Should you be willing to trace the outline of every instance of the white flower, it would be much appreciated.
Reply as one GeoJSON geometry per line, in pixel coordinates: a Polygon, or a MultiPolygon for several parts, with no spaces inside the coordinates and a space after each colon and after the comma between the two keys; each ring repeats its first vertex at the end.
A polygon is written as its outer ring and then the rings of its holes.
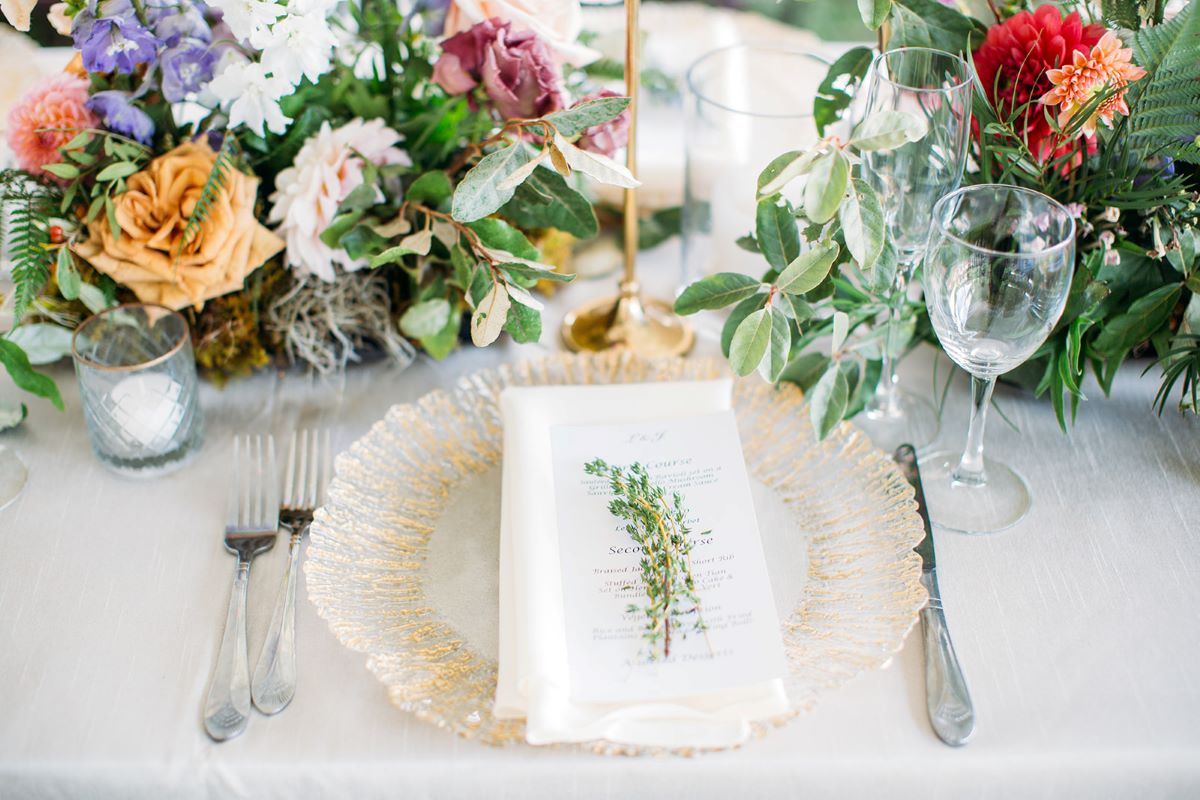
{"type": "Polygon", "coordinates": [[[332,50],[338,41],[322,13],[297,14],[290,13],[272,27],[268,35],[260,37],[263,43],[254,42],[255,46],[262,49],[261,63],[270,72],[296,86],[304,76],[314,83],[331,67],[332,50]]]}
{"type": "Polygon", "coordinates": [[[600,53],[579,43],[578,39],[582,29],[582,13],[579,0],[452,0],[447,13],[444,33],[448,36],[466,30],[485,19],[496,18],[512,23],[513,29],[520,31],[532,31],[545,41],[560,60],[580,66],[590,63],[599,57],[600,53]]]}
{"type": "Polygon", "coordinates": [[[353,260],[344,250],[331,248],[319,238],[334,218],[340,204],[364,179],[364,160],[377,165],[392,164],[411,165],[407,153],[395,146],[403,139],[400,134],[386,126],[381,118],[368,121],[355,119],[335,130],[327,123],[304,143],[291,166],[280,173],[276,180],[276,191],[269,197],[272,205],[268,221],[280,223],[277,229],[287,242],[286,260],[289,266],[301,273],[310,273],[329,283],[335,279],[335,263],[347,271],[354,271],[366,266],[366,260],[353,260]]]}
{"type": "Polygon", "coordinates": [[[272,24],[279,18],[287,13],[283,5],[263,0],[211,0],[210,5],[221,11],[223,20],[239,40],[249,42],[261,34],[262,30],[272,24]]]}
{"type": "Polygon", "coordinates": [[[55,2],[50,8],[46,17],[56,32],[63,36],[70,36],[73,26],[73,17],[67,16],[66,11],[68,5],[64,2],[55,2]]]}
{"type": "Polygon", "coordinates": [[[285,132],[290,119],[281,111],[279,100],[292,92],[293,86],[284,79],[269,75],[263,65],[252,61],[228,63],[211,81],[208,88],[228,114],[230,127],[243,125],[261,136],[264,132],[264,126],[272,132],[279,134],[285,132]]]}

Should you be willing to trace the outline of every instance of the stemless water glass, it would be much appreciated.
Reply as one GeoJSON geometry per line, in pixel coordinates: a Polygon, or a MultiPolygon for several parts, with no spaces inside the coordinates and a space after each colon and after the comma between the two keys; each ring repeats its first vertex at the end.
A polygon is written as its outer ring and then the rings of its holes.
{"type": "Polygon", "coordinates": [[[877,446],[890,451],[905,441],[922,448],[936,438],[941,423],[931,403],[898,388],[895,362],[900,348],[898,322],[910,279],[924,252],[933,203],[959,186],[966,158],[971,118],[972,73],[968,64],[958,56],[935,49],[912,47],[885,51],[875,57],[866,80],[867,101],[856,109],[856,120],[884,111],[904,111],[921,119],[927,131],[920,139],[893,149],[863,152],[861,175],[878,193],[884,212],[887,234],[896,249],[899,263],[889,304],[888,324],[881,379],[860,423],[877,446]]]}
{"type": "Polygon", "coordinates": [[[188,324],[178,312],[161,306],[132,304],[110,308],[82,322],[73,338],[73,352],[82,401],[93,449],[103,463],[118,473],[139,477],[157,476],[178,468],[199,449],[202,439],[202,418],[197,396],[197,380],[188,324]]]}
{"type": "Polygon", "coordinates": [[[987,533],[1007,528],[1023,518],[1031,503],[1029,487],[1022,477],[1009,467],[984,458],[983,449],[986,416],[996,377],[1021,365],[1045,342],[1064,310],[1073,274],[1075,226],[1069,211],[1052,199],[1032,190],[1002,185],[980,185],[963,188],[944,197],[934,206],[924,270],[926,300],[932,325],[946,353],[972,376],[972,406],[969,430],[964,454],[938,453],[921,460],[925,492],[933,522],[947,529],[970,533],[987,533]]]}

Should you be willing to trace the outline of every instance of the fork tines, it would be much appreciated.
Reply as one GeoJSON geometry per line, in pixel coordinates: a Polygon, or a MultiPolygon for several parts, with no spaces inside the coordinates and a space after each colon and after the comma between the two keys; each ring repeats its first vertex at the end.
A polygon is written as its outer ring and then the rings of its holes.
{"type": "Polygon", "coordinates": [[[277,478],[274,438],[269,435],[243,435],[234,437],[233,473],[228,496],[226,527],[227,531],[258,531],[275,529],[279,506],[279,490],[277,478]]]}
{"type": "Polygon", "coordinates": [[[332,475],[332,458],[331,433],[329,429],[308,429],[294,432],[289,446],[282,504],[283,509],[311,511],[324,503],[327,486],[332,475]]]}

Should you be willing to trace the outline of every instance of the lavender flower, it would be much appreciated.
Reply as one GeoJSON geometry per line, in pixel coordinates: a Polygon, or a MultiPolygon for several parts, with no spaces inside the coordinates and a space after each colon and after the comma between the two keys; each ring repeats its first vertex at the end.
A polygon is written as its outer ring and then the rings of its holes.
{"type": "Polygon", "coordinates": [[[152,63],[155,59],[159,40],[140,23],[129,0],[93,0],[76,18],[72,33],[76,47],[81,53],[85,68],[90,72],[105,73],[115,71],[127,74],[133,72],[139,64],[152,63]]]}
{"type": "Polygon", "coordinates": [[[191,95],[200,92],[213,76],[217,58],[206,42],[196,39],[185,38],[162,52],[160,60],[161,68],[161,85],[163,97],[170,103],[185,101],[191,95]]]}
{"type": "Polygon", "coordinates": [[[144,144],[151,144],[155,131],[155,125],[150,116],[133,104],[131,96],[123,92],[112,90],[96,92],[86,103],[87,107],[100,117],[105,127],[112,131],[129,137],[144,144]]]}

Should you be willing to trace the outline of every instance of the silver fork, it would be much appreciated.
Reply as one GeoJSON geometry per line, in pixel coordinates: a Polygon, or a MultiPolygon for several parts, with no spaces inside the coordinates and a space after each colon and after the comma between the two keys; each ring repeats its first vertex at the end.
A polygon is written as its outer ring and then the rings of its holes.
{"type": "Polygon", "coordinates": [[[217,741],[224,741],[241,733],[246,727],[251,705],[246,628],[246,606],[249,572],[252,559],[273,546],[278,529],[279,493],[273,436],[240,436],[234,439],[234,472],[229,490],[224,544],[226,548],[237,556],[236,570],[231,592],[224,632],[204,709],[204,727],[210,737],[217,741]]]}
{"type": "Polygon", "coordinates": [[[254,672],[252,691],[254,705],[265,714],[274,714],[284,709],[294,697],[297,681],[295,643],[295,606],[296,584],[302,540],[312,521],[315,509],[324,503],[327,485],[331,475],[332,452],[330,431],[312,429],[293,434],[289,448],[280,523],[290,534],[289,565],[280,588],[267,637],[254,672]]]}

